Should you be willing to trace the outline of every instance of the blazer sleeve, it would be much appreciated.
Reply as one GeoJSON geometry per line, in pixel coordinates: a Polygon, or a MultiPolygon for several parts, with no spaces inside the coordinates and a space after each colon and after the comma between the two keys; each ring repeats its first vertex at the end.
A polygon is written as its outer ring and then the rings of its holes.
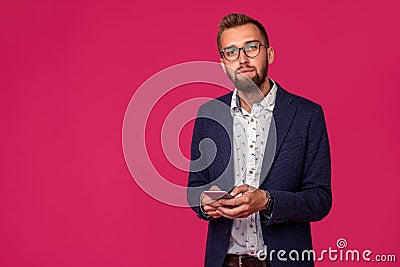
{"type": "Polygon", "coordinates": [[[264,216],[263,223],[269,224],[273,224],[285,222],[309,222],[321,220],[329,213],[332,205],[331,180],[331,165],[329,144],[327,130],[323,112],[321,106],[318,105],[314,111],[309,125],[306,143],[305,156],[301,180],[300,190],[297,192],[270,190],[270,192],[274,198],[273,213],[268,217],[264,216]]]}
{"type": "Polygon", "coordinates": [[[202,107],[200,107],[196,118],[192,136],[191,149],[191,156],[190,169],[188,181],[187,198],[189,205],[199,218],[206,220],[211,220],[212,218],[202,211],[200,207],[200,196],[203,191],[196,188],[210,183],[209,173],[207,167],[207,162],[204,155],[201,155],[200,146],[201,140],[203,140],[204,130],[204,118],[202,115],[202,107]]]}

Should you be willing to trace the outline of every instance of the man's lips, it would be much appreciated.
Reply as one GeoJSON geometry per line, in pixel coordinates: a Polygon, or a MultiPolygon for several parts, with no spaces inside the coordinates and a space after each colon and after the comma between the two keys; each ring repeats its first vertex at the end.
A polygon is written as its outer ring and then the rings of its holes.
{"type": "Polygon", "coordinates": [[[253,75],[253,73],[255,70],[251,68],[245,68],[237,70],[237,74],[240,74],[248,76],[253,75]]]}
{"type": "Polygon", "coordinates": [[[255,70],[251,69],[239,69],[239,72],[243,73],[252,72],[255,70]]]}

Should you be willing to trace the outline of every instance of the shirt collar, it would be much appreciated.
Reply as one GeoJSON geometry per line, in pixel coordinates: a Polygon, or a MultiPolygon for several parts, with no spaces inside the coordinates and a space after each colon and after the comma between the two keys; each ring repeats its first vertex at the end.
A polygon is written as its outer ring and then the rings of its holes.
{"type": "MultiPolygon", "coordinates": [[[[260,106],[272,112],[275,106],[276,95],[277,89],[276,83],[271,79],[269,79],[272,83],[273,84],[270,90],[263,100],[258,103],[260,106]]],[[[240,102],[237,93],[238,92],[237,88],[235,88],[232,96],[231,103],[230,108],[231,106],[231,112],[235,112],[239,111],[241,112],[240,102]]]]}

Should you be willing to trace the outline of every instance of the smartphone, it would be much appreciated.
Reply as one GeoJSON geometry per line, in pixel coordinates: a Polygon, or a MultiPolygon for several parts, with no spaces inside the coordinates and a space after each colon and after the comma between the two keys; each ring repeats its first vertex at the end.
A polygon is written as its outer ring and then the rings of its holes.
{"type": "Polygon", "coordinates": [[[211,190],[207,191],[202,192],[213,200],[224,199],[229,199],[233,198],[228,192],[221,190],[211,190]]]}

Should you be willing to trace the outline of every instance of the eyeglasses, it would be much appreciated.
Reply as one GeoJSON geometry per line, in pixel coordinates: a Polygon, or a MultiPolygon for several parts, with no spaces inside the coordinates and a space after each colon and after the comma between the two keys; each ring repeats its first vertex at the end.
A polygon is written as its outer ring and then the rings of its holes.
{"type": "Polygon", "coordinates": [[[259,55],[261,46],[265,46],[267,48],[269,47],[257,41],[253,41],[255,42],[250,42],[246,44],[241,48],[238,48],[234,46],[228,47],[220,51],[221,55],[228,61],[235,61],[239,58],[240,54],[240,50],[243,50],[244,54],[249,58],[253,58],[259,55]]]}

